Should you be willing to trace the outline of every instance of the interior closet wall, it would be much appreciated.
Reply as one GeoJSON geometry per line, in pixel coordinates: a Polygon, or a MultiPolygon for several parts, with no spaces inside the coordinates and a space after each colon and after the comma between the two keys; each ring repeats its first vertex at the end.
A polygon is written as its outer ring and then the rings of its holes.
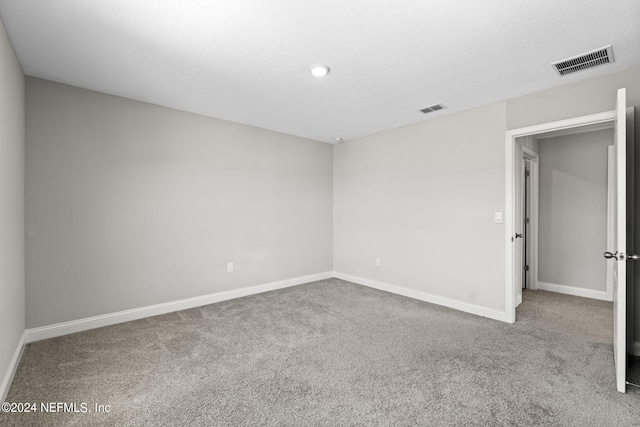
{"type": "Polygon", "coordinates": [[[561,136],[539,140],[540,168],[539,248],[539,281],[545,283],[582,288],[605,292],[606,286],[606,261],[602,255],[606,248],[607,192],[607,146],[613,144],[613,128],[595,131],[561,136]]]}

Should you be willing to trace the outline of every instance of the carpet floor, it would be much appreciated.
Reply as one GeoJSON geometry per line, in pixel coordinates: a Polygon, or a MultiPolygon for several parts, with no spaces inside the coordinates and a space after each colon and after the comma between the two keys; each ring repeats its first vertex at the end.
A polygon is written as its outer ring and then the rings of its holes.
{"type": "Polygon", "coordinates": [[[611,303],[540,291],[526,291],[514,326],[334,279],[330,279],[206,306],[28,344],[6,401],[16,402],[76,403],[79,412],[87,404],[87,413],[40,413],[0,414],[0,426],[92,426],[96,425],[175,426],[348,426],[447,426],[451,425],[508,426],[560,425],[565,426],[640,426],[640,390],[630,388],[626,394],[616,393],[613,368],[611,303]],[[109,405],[109,412],[95,412],[95,404],[109,405]]]}

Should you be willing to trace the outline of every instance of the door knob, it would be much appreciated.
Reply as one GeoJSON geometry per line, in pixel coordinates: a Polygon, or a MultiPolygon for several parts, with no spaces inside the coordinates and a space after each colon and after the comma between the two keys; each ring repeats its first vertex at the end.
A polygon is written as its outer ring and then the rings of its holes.
{"type": "Polygon", "coordinates": [[[618,260],[623,261],[625,260],[625,256],[627,261],[635,261],[640,260],[640,256],[635,254],[633,255],[626,255],[626,257],[624,253],[619,254],[618,252],[613,253],[606,251],[608,252],[604,252],[604,258],[609,259],[614,259],[618,260]]]}

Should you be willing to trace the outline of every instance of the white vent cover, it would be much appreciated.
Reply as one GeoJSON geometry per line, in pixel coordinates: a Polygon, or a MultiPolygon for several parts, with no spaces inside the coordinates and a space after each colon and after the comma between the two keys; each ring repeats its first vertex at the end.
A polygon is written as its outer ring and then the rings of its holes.
{"type": "Polygon", "coordinates": [[[551,64],[558,75],[561,76],[594,67],[614,62],[613,54],[611,45],[583,54],[555,62],[551,64]]]}
{"type": "Polygon", "coordinates": [[[440,110],[441,110],[447,107],[442,104],[434,104],[436,105],[432,105],[419,110],[421,112],[425,114],[440,110]]]}

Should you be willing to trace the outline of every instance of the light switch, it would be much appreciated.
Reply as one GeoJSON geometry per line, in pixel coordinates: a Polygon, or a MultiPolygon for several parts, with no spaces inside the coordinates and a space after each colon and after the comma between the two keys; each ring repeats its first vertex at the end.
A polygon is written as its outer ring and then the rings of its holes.
{"type": "Polygon", "coordinates": [[[503,223],[503,212],[495,212],[494,215],[494,219],[495,223],[503,223]]]}

